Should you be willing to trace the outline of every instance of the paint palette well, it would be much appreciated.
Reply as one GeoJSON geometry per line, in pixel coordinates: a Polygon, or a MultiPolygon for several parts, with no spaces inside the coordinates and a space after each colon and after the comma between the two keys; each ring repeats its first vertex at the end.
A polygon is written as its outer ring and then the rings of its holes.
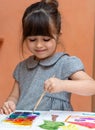
{"type": "Polygon", "coordinates": [[[15,125],[24,125],[25,126],[32,125],[34,119],[40,115],[40,113],[36,112],[35,113],[29,112],[15,112],[13,113],[7,117],[4,121],[5,122],[11,123],[15,125]]]}

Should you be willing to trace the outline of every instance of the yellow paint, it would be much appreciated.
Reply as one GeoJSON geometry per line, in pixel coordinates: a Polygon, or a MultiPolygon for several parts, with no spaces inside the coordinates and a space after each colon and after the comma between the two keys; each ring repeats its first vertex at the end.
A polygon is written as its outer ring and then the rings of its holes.
{"type": "Polygon", "coordinates": [[[61,130],[80,130],[75,126],[77,125],[71,124],[70,124],[66,126],[60,126],[61,130]]]}

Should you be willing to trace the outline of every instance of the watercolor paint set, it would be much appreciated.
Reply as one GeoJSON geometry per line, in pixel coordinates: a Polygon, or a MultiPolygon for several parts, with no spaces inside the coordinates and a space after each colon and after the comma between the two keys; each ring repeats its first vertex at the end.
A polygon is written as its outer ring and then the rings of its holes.
{"type": "Polygon", "coordinates": [[[26,126],[31,125],[34,119],[40,115],[40,113],[36,112],[37,113],[27,112],[15,112],[13,113],[7,117],[7,118],[3,121],[7,123],[7,122],[17,125],[21,125],[26,126]]]}

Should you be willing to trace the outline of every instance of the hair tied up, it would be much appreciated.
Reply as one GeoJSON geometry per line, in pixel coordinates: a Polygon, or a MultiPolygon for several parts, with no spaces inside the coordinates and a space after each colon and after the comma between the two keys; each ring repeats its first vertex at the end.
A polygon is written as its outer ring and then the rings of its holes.
{"type": "Polygon", "coordinates": [[[58,8],[58,4],[57,0],[40,0],[43,2],[47,4],[51,4],[57,8],[58,8]]]}

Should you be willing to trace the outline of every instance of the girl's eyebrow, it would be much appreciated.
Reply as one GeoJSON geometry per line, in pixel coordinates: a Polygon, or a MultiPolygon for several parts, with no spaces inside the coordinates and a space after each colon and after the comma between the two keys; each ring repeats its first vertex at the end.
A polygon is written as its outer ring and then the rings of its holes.
{"type": "Polygon", "coordinates": [[[37,38],[34,36],[28,36],[28,38],[37,38]]]}

